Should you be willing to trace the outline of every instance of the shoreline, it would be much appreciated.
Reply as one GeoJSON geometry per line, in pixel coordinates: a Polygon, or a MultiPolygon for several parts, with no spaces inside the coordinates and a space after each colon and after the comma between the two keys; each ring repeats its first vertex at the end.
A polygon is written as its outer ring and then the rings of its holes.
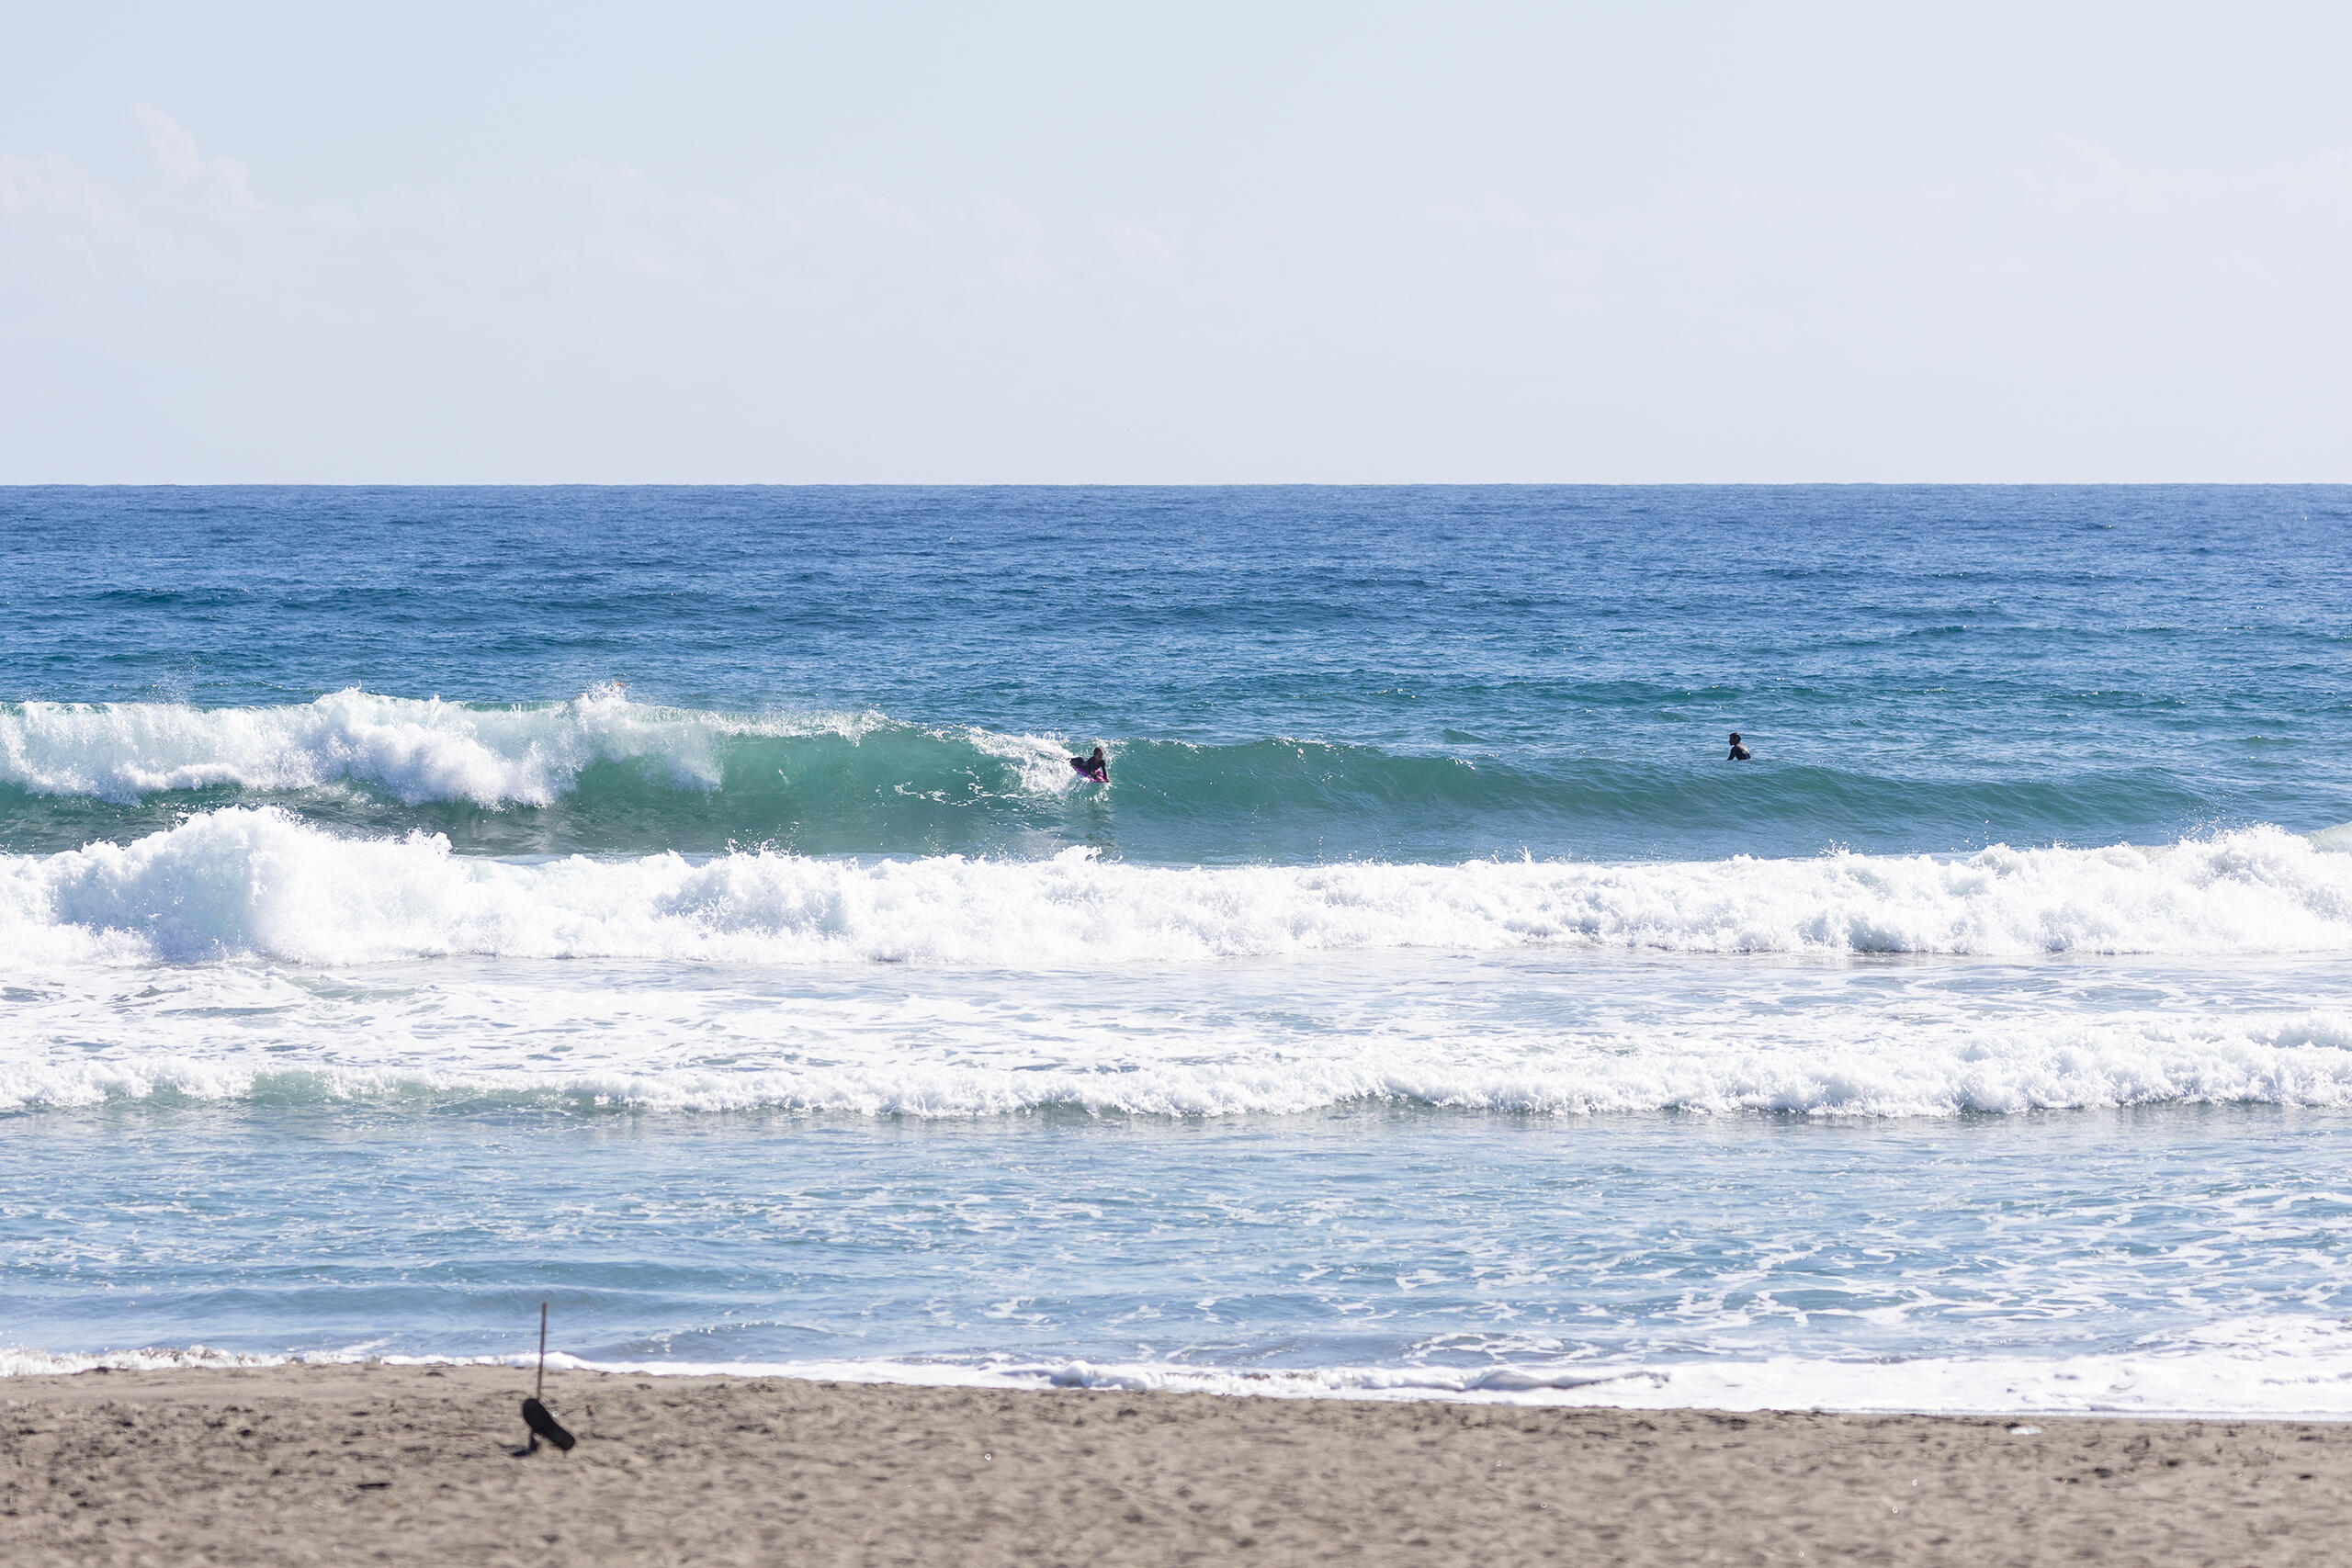
{"type": "Polygon", "coordinates": [[[353,1363],[33,1374],[0,1379],[0,1559],[35,1565],[209,1560],[285,1564],[349,1561],[488,1565],[562,1559],[582,1562],[1167,1563],[1242,1557],[1277,1562],[2330,1562],[2352,1520],[2352,1425],[2267,1418],[1842,1415],[970,1387],[549,1370],[545,1402],[581,1439],[572,1453],[518,1456],[528,1368],[353,1363]]]}
{"type": "MultiPolygon", "coordinates": [[[[1855,1393],[1857,1376],[1883,1375],[1883,1366],[1845,1359],[1804,1363],[1826,1397],[1810,1405],[1693,1397],[1651,1401],[1578,1395],[1611,1383],[1669,1382],[1668,1375],[1647,1369],[1567,1382],[1532,1382],[1517,1387],[1452,1386],[1443,1382],[1355,1383],[1344,1380],[1354,1369],[1242,1371],[1169,1363],[1037,1362],[979,1366],[948,1362],[869,1361],[633,1363],[595,1361],[551,1349],[544,1361],[548,1374],[672,1384],[753,1382],[1024,1394],[1092,1393],[1398,1405],[1438,1404],[1471,1409],[1656,1414],[1695,1412],[1725,1416],[1822,1416],[2021,1423],[2127,1420],[2229,1425],[2273,1423],[2352,1426],[2352,1408],[2053,1407],[2016,1404],[1843,1402],[1836,1395],[1855,1393]]],[[[180,1379],[279,1371],[531,1375],[537,1359],[531,1351],[494,1357],[236,1352],[195,1346],[181,1349],[50,1353],[0,1349],[0,1395],[31,1383],[68,1384],[95,1375],[180,1379]]],[[[1705,1391],[1718,1396],[1736,1390],[1719,1385],[1705,1391]]]]}

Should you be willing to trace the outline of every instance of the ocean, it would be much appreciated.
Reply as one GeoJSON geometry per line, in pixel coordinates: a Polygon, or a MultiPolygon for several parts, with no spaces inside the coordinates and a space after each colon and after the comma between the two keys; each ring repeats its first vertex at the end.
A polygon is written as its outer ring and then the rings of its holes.
{"type": "Polygon", "coordinates": [[[0,489],[0,1371],[249,1359],[505,1358],[532,1349],[542,1300],[567,1364],[922,1381],[1647,1405],[2352,1415],[2352,488],[1395,488],[1391,489],[0,489]],[[1067,760],[1101,742],[1110,783],[1080,781],[1067,760]]]}

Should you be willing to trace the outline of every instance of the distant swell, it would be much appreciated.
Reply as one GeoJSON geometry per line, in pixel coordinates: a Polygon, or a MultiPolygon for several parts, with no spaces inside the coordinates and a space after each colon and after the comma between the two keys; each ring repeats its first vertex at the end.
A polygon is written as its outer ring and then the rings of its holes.
{"type": "Polygon", "coordinates": [[[1556,862],[1168,868],[1101,862],[1078,850],[1044,860],[934,858],[860,863],[763,852],[516,863],[458,855],[439,838],[345,839],[274,810],[232,807],[128,844],[0,858],[0,937],[17,955],[183,960],[252,953],[294,963],[336,964],[448,955],[640,958],[780,964],[897,962],[1003,966],[1174,962],[1346,950],[1594,946],[1695,953],[1946,953],[1950,954],[2352,953],[2352,859],[2272,828],[2248,829],[2156,849],[1992,849],[1961,859],[1835,854],[1797,860],[1600,865],[1556,862]]]}

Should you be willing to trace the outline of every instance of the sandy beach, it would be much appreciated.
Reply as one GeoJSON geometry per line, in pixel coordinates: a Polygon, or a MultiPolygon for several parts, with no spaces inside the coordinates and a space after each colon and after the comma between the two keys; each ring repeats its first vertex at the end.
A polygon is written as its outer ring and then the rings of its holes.
{"type": "Polygon", "coordinates": [[[38,1376],[0,1383],[0,1559],[12,1564],[406,1562],[1148,1564],[1200,1562],[1483,1563],[2341,1563],[2352,1518],[2352,1427],[2317,1424],[2037,1418],[2028,1424],[1986,1418],[1584,1410],[1075,1392],[1035,1393],[551,1372],[546,1402],[580,1438],[573,1452],[519,1455],[528,1374],[496,1369],[354,1366],[38,1376]]]}

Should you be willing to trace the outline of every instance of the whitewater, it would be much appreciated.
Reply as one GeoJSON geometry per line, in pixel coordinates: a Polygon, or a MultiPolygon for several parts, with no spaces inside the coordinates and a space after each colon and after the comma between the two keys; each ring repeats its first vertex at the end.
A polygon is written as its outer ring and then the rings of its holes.
{"type": "Polygon", "coordinates": [[[2352,1012],[2335,987],[2333,961],[2152,968],[2062,965],[1728,964],[1695,978],[1638,955],[1565,972],[1542,955],[1506,953],[1253,965],[1217,975],[1179,966],[1122,971],[1107,1001],[1101,971],[938,971],[918,976],[711,966],[685,978],[648,964],[402,964],[311,972],[241,964],[19,974],[10,990],[16,1038],[0,1059],[0,1111],[215,1105],[775,1114],[894,1119],[1295,1117],[1376,1107],[1549,1117],[1662,1111],[1895,1118],[2156,1105],[2352,1106],[2352,1012]]]}
{"type": "Polygon", "coordinates": [[[529,1304],[557,1299],[568,1359],[614,1368],[1331,1397],[2352,1416],[2352,798],[2335,757],[2352,703],[2352,491],[0,491],[0,1374],[87,1365],[512,1356],[529,1304]],[[1102,743],[1107,786],[1068,765],[1102,743]]]}
{"type": "Polygon", "coordinates": [[[671,710],[632,703],[618,685],[608,683],[570,701],[550,704],[464,705],[343,690],[295,706],[220,709],[156,703],[63,704],[31,702],[0,706],[0,783],[37,795],[87,795],[122,805],[152,795],[221,788],[259,793],[310,790],[346,781],[378,787],[398,802],[469,801],[478,806],[548,805],[575,787],[583,770],[599,763],[638,763],[658,784],[681,791],[721,788],[730,742],[831,739],[855,742],[889,728],[1006,763],[1013,787],[1050,795],[1067,789],[1071,776],[1052,742],[1042,739],[894,727],[878,713],[734,715],[671,710]]]}
{"type": "Polygon", "coordinates": [[[1692,953],[2245,954],[2352,952],[2352,857],[2268,828],[2159,848],[1989,850],[1959,858],[1826,855],[1809,861],[1589,866],[1549,862],[1177,869],[1103,863],[1084,848],[1038,862],[941,859],[853,862],[762,852],[515,863],[454,855],[442,837],[359,840],[334,836],[271,810],[230,809],[130,843],[0,860],[0,933],[23,959],[139,961],[264,956],[318,965],[459,954],[536,958],[638,958],[744,964],[920,963],[1001,965],[1171,962],[1385,948],[1611,947],[1692,953]]]}

